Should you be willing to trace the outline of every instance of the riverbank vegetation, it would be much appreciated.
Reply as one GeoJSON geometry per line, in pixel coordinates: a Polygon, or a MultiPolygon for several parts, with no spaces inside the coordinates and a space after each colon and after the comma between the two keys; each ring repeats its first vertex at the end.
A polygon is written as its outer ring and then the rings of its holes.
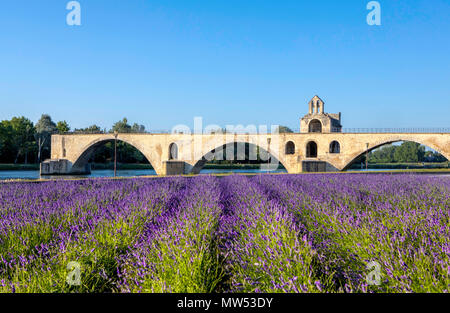
{"type": "MultiPolygon", "coordinates": [[[[0,122],[0,163],[5,164],[39,164],[41,160],[50,158],[51,134],[64,134],[71,131],[69,124],[65,121],[60,121],[55,123],[49,115],[43,114],[37,123],[35,124],[26,117],[14,117],[10,120],[4,120],[0,122]]],[[[109,130],[103,129],[96,125],[93,125],[83,129],[74,129],[73,133],[83,134],[102,133],[112,133],[115,131],[122,133],[141,133],[145,132],[145,127],[136,123],[132,125],[128,124],[128,120],[125,118],[117,122],[109,130]]],[[[118,162],[141,163],[145,163],[145,158],[134,148],[122,142],[118,142],[118,162]]],[[[113,154],[114,148],[110,143],[106,143],[95,156],[102,161],[110,159],[113,154]]]]}

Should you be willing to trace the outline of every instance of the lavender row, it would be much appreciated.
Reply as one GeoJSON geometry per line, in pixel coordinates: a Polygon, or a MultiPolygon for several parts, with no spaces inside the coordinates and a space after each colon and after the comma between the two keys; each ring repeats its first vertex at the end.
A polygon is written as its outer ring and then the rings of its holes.
{"type": "Polygon", "coordinates": [[[409,175],[309,175],[311,176],[264,177],[262,184],[280,201],[296,215],[306,228],[320,259],[320,268],[327,277],[335,276],[332,291],[352,291],[361,292],[372,291],[395,292],[448,292],[450,284],[450,225],[449,221],[450,209],[450,185],[448,180],[431,177],[420,177],[409,175]],[[367,265],[376,261],[380,266],[380,284],[368,281],[367,276],[372,269],[367,269],[367,265]]]}
{"type": "Polygon", "coordinates": [[[314,252],[308,239],[301,231],[295,222],[294,217],[276,202],[270,201],[262,194],[256,184],[244,177],[238,176],[231,176],[222,179],[223,190],[222,201],[225,210],[220,220],[218,235],[218,239],[224,262],[224,267],[228,280],[225,285],[225,291],[238,292],[315,292],[320,291],[321,287],[320,281],[316,278],[313,270],[312,263],[314,252]]]}
{"type": "Polygon", "coordinates": [[[81,265],[84,274],[83,285],[75,288],[80,291],[107,291],[113,288],[112,277],[116,272],[114,256],[127,248],[127,243],[133,240],[136,233],[140,231],[142,225],[163,209],[165,200],[172,190],[176,188],[178,182],[172,178],[160,181],[129,180],[125,181],[94,181],[2,185],[2,222],[3,228],[0,237],[1,256],[0,261],[0,287],[5,291],[44,292],[68,291],[72,289],[66,282],[67,271],[66,267],[69,262],[77,262],[81,265]],[[21,209],[16,211],[7,208],[13,208],[14,204],[21,209]],[[15,197],[19,192],[23,197],[15,197]]]}
{"type": "Polygon", "coordinates": [[[120,266],[120,275],[122,279],[120,283],[122,292],[212,292],[221,278],[221,273],[218,256],[214,242],[214,235],[221,210],[219,204],[220,192],[217,180],[213,177],[202,177],[190,180],[189,187],[178,193],[166,212],[146,225],[140,238],[133,246],[129,253],[123,256],[120,266]]]}

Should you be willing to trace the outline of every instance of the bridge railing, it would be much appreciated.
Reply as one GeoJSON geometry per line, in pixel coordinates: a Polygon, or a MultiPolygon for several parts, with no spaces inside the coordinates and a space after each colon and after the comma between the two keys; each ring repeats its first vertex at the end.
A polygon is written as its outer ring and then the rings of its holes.
{"type": "Polygon", "coordinates": [[[342,133],[450,133],[450,128],[444,128],[446,127],[442,128],[344,128],[342,129],[342,133]]]}
{"type": "MultiPolygon", "coordinates": [[[[339,133],[450,133],[450,127],[442,127],[440,128],[352,128],[332,129],[332,132],[339,133]]],[[[127,133],[130,134],[169,134],[173,133],[169,130],[151,130],[147,131],[138,133],[127,133]]],[[[112,134],[107,132],[68,132],[64,135],[97,134],[112,134]]],[[[263,134],[265,133],[252,132],[248,132],[245,131],[241,132],[228,132],[228,134],[251,134],[249,135],[258,134],[263,134]]],[[[292,129],[293,133],[300,133],[300,129],[292,129]]],[[[182,134],[181,132],[177,134],[182,134]]]]}

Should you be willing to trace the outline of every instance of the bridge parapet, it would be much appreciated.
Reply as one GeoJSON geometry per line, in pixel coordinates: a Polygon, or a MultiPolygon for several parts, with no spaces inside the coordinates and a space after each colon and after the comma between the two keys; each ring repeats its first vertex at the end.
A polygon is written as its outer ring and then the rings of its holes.
{"type": "Polygon", "coordinates": [[[450,133],[450,128],[441,127],[443,128],[343,128],[341,133],[370,133],[374,134],[379,133],[384,134],[382,133],[403,134],[422,134],[426,133],[431,134],[441,134],[450,133]]]}

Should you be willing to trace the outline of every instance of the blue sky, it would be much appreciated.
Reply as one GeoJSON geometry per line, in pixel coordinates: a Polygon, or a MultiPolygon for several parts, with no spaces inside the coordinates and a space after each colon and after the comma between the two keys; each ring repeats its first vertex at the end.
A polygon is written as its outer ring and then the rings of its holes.
{"type": "Polygon", "coordinates": [[[81,0],[82,26],[66,26],[66,0],[0,0],[0,120],[23,115],[36,122],[42,113],[49,113],[55,121],[66,119],[72,128],[86,127],[94,123],[107,128],[125,115],[130,122],[142,123],[150,130],[170,129],[177,124],[192,125],[194,116],[203,116],[204,124],[268,124],[278,124],[299,128],[299,118],[307,112],[307,102],[317,93],[325,102],[325,110],[332,113],[343,112],[343,127],[450,127],[450,1],[432,0],[381,1],[382,26],[370,26],[366,24],[367,0],[324,1],[207,0],[203,1],[185,0],[158,1],[152,0],[81,0]]]}

